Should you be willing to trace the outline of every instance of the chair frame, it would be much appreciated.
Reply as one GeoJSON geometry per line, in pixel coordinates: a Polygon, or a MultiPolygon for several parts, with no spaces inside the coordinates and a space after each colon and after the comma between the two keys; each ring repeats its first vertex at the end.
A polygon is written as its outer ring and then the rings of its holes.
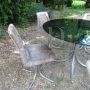
{"type": "MultiPolygon", "coordinates": [[[[87,51],[88,47],[87,49],[87,45],[83,45],[79,46],[82,48],[79,49],[84,49],[84,51],[88,54],[90,54],[90,52],[87,51]]],[[[87,66],[87,65],[83,63],[79,60],[77,56],[76,55],[78,63],[82,66],[86,68],[87,66]]],[[[88,19],[87,18],[88,14],[90,17],[90,13],[85,13],[83,19],[84,20],[90,20],[88,19]]]]}
{"type": "MultiPolygon", "coordinates": [[[[75,81],[73,80],[74,76],[74,70],[75,66],[73,65],[75,65],[76,53],[75,49],[76,45],[75,43],[74,45],[73,52],[72,56],[73,54],[73,57],[69,57],[63,60],[58,61],[60,60],[58,59],[57,58],[57,62],[64,62],[68,60],[72,59],[71,69],[70,76],[71,83],[72,83],[75,81]]],[[[54,48],[57,49],[62,47],[57,47],[52,45],[51,46],[52,40],[51,41],[52,37],[51,35],[48,39],[48,44],[50,48],[54,48]]],[[[39,29],[40,27],[44,28],[42,26],[45,22],[42,24],[41,24],[39,19],[39,15],[37,14],[38,25],[39,29]],[[40,24],[42,25],[39,25],[40,24]]],[[[61,40],[64,40],[63,29],[61,28],[58,29],[60,30],[62,34],[61,38],[63,39],[61,40]]],[[[52,34],[52,29],[53,28],[49,27],[49,33],[52,34]]],[[[44,16],[46,14],[46,16],[47,18],[48,14],[47,15],[46,13],[48,12],[46,12],[45,11],[44,16]]],[[[42,13],[44,12],[39,12],[41,16],[42,15],[43,15],[42,13]]],[[[48,21],[47,19],[46,21],[48,21]]],[[[64,42],[63,41],[63,43],[64,43],[64,42]]]]}
{"type": "MultiPolygon", "coordinates": [[[[32,88],[36,80],[37,74],[38,74],[43,78],[52,83],[54,83],[54,81],[50,79],[43,75],[41,71],[41,66],[43,65],[37,65],[35,69],[35,71],[32,82],[30,84],[28,90],[32,90],[32,88]]],[[[27,71],[27,69],[23,69],[26,71],[27,71]]]]}
{"type": "MultiPolygon", "coordinates": [[[[74,80],[74,74],[75,66],[76,60],[79,64],[80,65],[85,68],[87,68],[87,65],[83,63],[79,60],[77,56],[77,52],[76,47],[78,45],[75,45],[75,49],[72,62],[72,64],[71,68],[72,66],[71,71],[71,79],[72,77],[71,81],[73,84],[74,80]]],[[[90,54],[88,51],[87,53],[87,49],[89,49],[84,45],[80,45],[79,49],[84,49],[84,51],[88,54],[90,54]]],[[[90,15],[90,13],[85,13],[83,19],[86,20],[88,15],[90,15]]],[[[90,89],[88,86],[87,89],[90,89]]],[[[84,84],[86,87],[85,83],[84,84]]]]}
{"type": "MultiPolygon", "coordinates": [[[[8,33],[9,33],[9,35],[11,37],[11,39],[13,39],[14,43],[16,44],[17,47],[18,47],[18,49],[22,50],[23,46],[26,44],[23,44],[23,42],[22,39],[20,37],[16,29],[13,24],[10,24],[8,28],[8,33]],[[20,42],[21,43],[21,47],[18,45],[19,42],[18,43],[16,42],[15,37],[13,37],[12,32],[11,32],[13,29],[15,34],[19,37],[19,39],[21,40],[20,42]],[[11,31],[10,30],[11,30],[11,31]]],[[[54,81],[48,78],[46,76],[43,75],[43,73],[41,71],[42,64],[40,64],[35,66],[35,71],[32,82],[30,83],[28,90],[32,90],[32,87],[34,85],[38,73],[43,78],[50,82],[53,83],[54,81]]],[[[25,68],[22,69],[26,71],[30,71],[27,69],[25,68]]],[[[16,39],[17,39],[17,38],[16,39]]],[[[54,62],[54,61],[53,61],[54,62]]]]}

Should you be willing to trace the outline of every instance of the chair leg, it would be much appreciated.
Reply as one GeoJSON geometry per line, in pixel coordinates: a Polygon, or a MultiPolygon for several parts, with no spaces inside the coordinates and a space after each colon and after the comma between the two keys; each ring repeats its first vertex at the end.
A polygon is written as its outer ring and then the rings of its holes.
{"type": "Polygon", "coordinates": [[[71,73],[70,75],[71,81],[72,84],[74,82],[73,78],[74,80],[74,76],[75,64],[75,55],[74,53],[72,62],[71,67],[71,73]]]}
{"type": "Polygon", "coordinates": [[[40,76],[47,80],[48,81],[53,83],[54,81],[46,77],[40,72],[39,71],[40,76]]]}
{"type": "MultiPolygon", "coordinates": [[[[88,53],[87,49],[88,50],[87,46],[84,46],[84,49],[86,53],[90,55],[90,51],[88,53]]],[[[90,49],[90,45],[89,48],[90,49]]]]}
{"type": "Polygon", "coordinates": [[[32,82],[31,82],[28,90],[32,90],[32,86],[34,85],[36,79],[37,73],[35,73],[33,78],[32,82]]]}
{"type": "Polygon", "coordinates": [[[86,87],[86,90],[90,90],[90,88],[86,87]]]}
{"type": "MultiPolygon", "coordinates": [[[[52,41],[51,38],[53,37],[49,36],[48,39],[48,44],[49,48],[53,48],[51,46],[52,41]]],[[[52,34],[52,29],[53,28],[49,27],[49,34],[53,35],[52,34]]]]}
{"type": "MultiPolygon", "coordinates": [[[[76,59],[78,63],[82,66],[86,68],[87,67],[86,64],[82,63],[82,61],[80,61],[78,56],[76,54],[76,59]]],[[[85,52],[87,52],[85,47],[82,45],[81,48],[78,49],[84,49],[85,52]]],[[[78,52],[77,50],[76,52],[78,52]]]]}
{"type": "MultiPolygon", "coordinates": [[[[41,71],[41,65],[37,65],[35,69],[35,74],[34,74],[32,82],[30,84],[28,89],[26,90],[32,90],[32,88],[36,80],[37,74],[41,75],[40,76],[48,81],[53,83],[54,81],[51,80],[43,75],[41,71]]],[[[24,69],[23,70],[31,72],[28,70],[24,69]]]]}
{"type": "MultiPolygon", "coordinates": [[[[32,82],[30,84],[28,89],[26,90],[32,90],[32,88],[36,80],[37,74],[37,68],[35,68],[35,74],[34,74],[32,82]]],[[[24,68],[22,69],[31,73],[31,71],[27,69],[24,68]]]]}
{"type": "Polygon", "coordinates": [[[84,48],[83,44],[82,46],[81,44],[79,48],[80,49],[84,48]]]}
{"type": "Polygon", "coordinates": [[[35,73],[33,77],[33,79],[29,86],[28,90],[32,90],[32,88],[35,83],[38,72],[37,65],[35,68],[35,73]]]}
{"type": "Polygon", "coordinates": [[[81,83],[85,88],[85,90],[90,90],[90,86],[86,85],[85,83],[81,83]]]}
{"type": "Polygon", "coordinates": [[[46,79],[48,81],[53,83],[54,81],[48,78],[42,74],[41,69],[41,65],[39,65],[38,68],[38,72],[42,78],[46,79]]]}

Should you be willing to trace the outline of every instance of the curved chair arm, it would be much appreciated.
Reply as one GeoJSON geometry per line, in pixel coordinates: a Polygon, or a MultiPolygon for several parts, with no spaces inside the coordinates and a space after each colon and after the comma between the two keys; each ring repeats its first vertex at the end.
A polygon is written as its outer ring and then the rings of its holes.
{"type": "Polygon", "coordinates": [[[87,68],[89,76],[90,74],[90,61],[89,59],[86,63],[87,68]]]}
{"type": "Polygon", "coordinates": [[[85,13],[83,19],[86,20],[90,20],[90,18],[87,17],[90,17],[90,13],[85,13]]]}

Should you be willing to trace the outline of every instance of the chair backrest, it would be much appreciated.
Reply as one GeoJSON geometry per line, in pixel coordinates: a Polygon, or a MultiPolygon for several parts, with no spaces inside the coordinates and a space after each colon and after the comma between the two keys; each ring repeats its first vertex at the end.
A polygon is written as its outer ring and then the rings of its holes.
{"type": "Polygon", "coordinates": [[[39,31],[40,29],[40,32],[43,28],[43,24],[48,21],[50,20],[47,12],[38,12],[37,15],[37,25],[39,31]]]}
{"type": "Polygon", "coordinates": [[[10,24],[8,28],[8,33],[11,38],[11,40],[12,38],[14,42],[19,49],[23,47],[23,42],[21,38],[14,25],[12,24],[10,24]]]}
{"type": "Polygon", "coordinates": [[[84,20],[90,20],[90,13],[85,13],[83,17],[84,20]]]}
{"type": "Polygon", "coordinates": [[[23,61],[23,65],[25,66],[30,58],[30,56],[28,55],[30,55],[26,46],[27,45],[23,45],[23,42],[21,38],[14,25],[12,24],[10,24],[8,28],[8,33],[11,38],[11,40],[12,38],[14,42],[19,50],[21,57],[23,61]]]}

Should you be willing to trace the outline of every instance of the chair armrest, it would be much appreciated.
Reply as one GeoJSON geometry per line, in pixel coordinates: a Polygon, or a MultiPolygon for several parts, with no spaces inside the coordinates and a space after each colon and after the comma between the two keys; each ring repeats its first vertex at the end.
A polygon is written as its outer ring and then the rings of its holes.
{"type": "Polygon", "coordinates": [[[89,76],[90,74],[90,61],[89,59],[86,63],[87,68],[89,76]]]}
{"type": "Polygon", "coordinates": [[[85,13],[83,19],[86,20],[90,20],[90,13],[85,13]],[[89,18],[88,19],[88,17],[89,17],[89,18]]]}

